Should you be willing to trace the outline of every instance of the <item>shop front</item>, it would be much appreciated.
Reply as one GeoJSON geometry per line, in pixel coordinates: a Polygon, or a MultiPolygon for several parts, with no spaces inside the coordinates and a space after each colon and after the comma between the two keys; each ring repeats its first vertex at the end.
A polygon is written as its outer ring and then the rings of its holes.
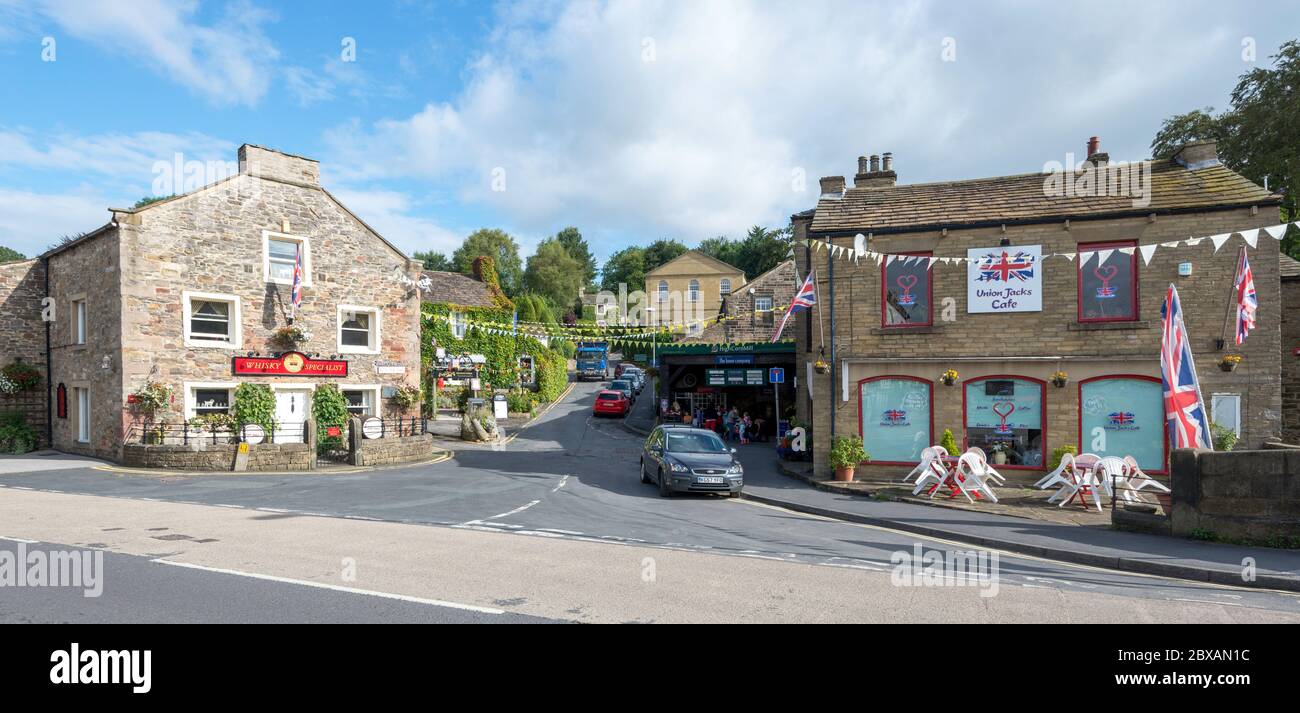
{"type": "Polygon", "coordinates": [[[657,349],[660,368],[658,407],[663,411],[677,411],[699,417],[700,423],[714,419],[720,424],[722,415],[734,409],[741,418],[748,413],[760,438],[771,438],[777,433],[778,402],[783,429],[795,410],[794,355],[792,343],[751,343],[747,344],[673,344],[657,349]]]}

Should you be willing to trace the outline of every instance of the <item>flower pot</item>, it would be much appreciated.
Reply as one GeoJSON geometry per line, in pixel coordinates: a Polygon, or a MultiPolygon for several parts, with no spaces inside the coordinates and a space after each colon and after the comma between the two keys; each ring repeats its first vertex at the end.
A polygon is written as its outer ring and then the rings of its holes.
{"type": "Polygon", "coordinates": [[[1219,367],[1222,371],[1227,372],[1232,372],[1236,370],[1237,364],[1236,362],[1220,362],[1219,367]]]}
{"type": "Polygon", "coordinates": [[[829,364],[822,362],[818,362],[814,364],[814,370],[819,374],[826,374],[829,370],[829,364]]]}
{"type": "Polygon", "coordinates": [[[951,378],[941,377],[940,382],[946,386],[952,386],[956,380],[951,378]]]}
{"type": "Polygon", "coordinates": [[[993,461],[995,465],[1005,465],[1007,461],[1006,453],[998,451],[993,453],[993,461]]]}
{"type": "Polygon", "coordinates": [[[1059,388],[1063,388],[1066,386],[1068,379],[1053,379],[1052,382],[1055,387],[1059,388]]]}
{"type": "Polygon", "coordinates": [[[849,482],[853,481],[855,470],[851,465],[847,467],[837,467],[835,470],[834,480],[838,482],[849,482]]]}

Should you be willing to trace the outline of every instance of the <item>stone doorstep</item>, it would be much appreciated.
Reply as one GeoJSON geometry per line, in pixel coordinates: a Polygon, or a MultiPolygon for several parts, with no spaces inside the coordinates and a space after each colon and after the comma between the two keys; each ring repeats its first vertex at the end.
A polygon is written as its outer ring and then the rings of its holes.
{"type": "Polygon", "coordinates": [[[814,478],[809,465],[801,462],[796,464],[778,460],[777,467],[783,474],[805,482],[820,490],[841,494],[937,507],[981,512],[1062,524],[1085,526],[1110,526],[1111,518],[1108,503],[1103,501],[1103,513],[1092,508],[1085,510],[1076,505],[1063,508],[1046,502],[1047,492],[1023,485],[1016,487],[1013,476],[1008,475],[1009,486],[994,486],[1000,503],[969,503],[962,497],[952,498],[942,495],[933,498],[911,495],[912,486],[899,482],[874,479],[846,482],[814,478]]]}

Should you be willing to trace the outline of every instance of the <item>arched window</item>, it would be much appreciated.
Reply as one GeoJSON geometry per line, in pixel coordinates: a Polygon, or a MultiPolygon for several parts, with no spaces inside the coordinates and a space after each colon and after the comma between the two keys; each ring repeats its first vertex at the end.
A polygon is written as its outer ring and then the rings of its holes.
{"type": "Polygon", "coordinates": [[[727,296],[731,291],[731,280],[728,278],[723,278],[720,282],[719,292],[721,296],[727,296]]]}
{"type": "Polygon", "coordinates": [[[658,302],[667,302],[668,300],[669,289],[667,280],[660,280],[658,284],[658,302]]]}
{"type": "Polygon", "coordinates": [[[1133,456],[1145,473],[1167,473],[1168,442],[1164,409],[1162,384],[1158,378],[1136,375],[1115,375],[1090,378],[1079,382],[1079,451],[1105,456],[1133,456]]]}
{"type": "Polygon", "coordinates": [[[920,378],[903,376],[880,376],[859,381],[859,425],[864,447],[870,455],[872,464],[911,464],[919,462],[922,450],[933,444],[933,409],[932,382],[920,378]]]}
{"type": "Polygon", "coordinates": [[[700,284],[698,280],[692,279],[689,284],[688,300],[691,302],[698,302],[700,299],[700,284]]]}
{"type": "Polygon", "coordinates": [[[1045,382],[1027,377],[995,375],[966,380],[963,391],[963,411],[966,445],[983,449],[989,460],[999,466],[1042,469],[1046,464],[1045,413],[1045,382]]]}

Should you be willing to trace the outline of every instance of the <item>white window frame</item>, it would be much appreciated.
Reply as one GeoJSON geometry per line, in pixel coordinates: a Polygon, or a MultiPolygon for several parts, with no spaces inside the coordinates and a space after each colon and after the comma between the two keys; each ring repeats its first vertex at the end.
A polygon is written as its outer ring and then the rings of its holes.
{"type": "Polygon", "coordinates": [[[731,281],[729,278],[721,278],[719,285],[719,292],[720,296],[725,296],[730,294],[732,290],[731,281]]]}
{"type": "Polygon", "coordinates": [[[71,332],[70,336],[72,345],[81,346],[87,344],[87,319],[88,315],[85,294],[74,295],[69,301],[71,316],[71,332]]]}
{"type": "Polygon", "coordinates": [[[380,353],[382,346],[381,332],[382,312],[381,308],[342,304],[338,306],[336,314],[336,324],[337,352],[344,354],[366,354],[375,355],[380,353]],[[371,323],[368,347],[364,347],[344,344],[342,339],[344,318],[344,313],[364,313],[370,315],[371,323]]]}
{"type": "Polygon", "coordinates": [[[78,444],[90,444],[91,418],[91,397],[89,387],[85,386],[73,386],[76,399],[77,416],[75,440],[78,444]]]}
{"type": "Polygon", "coordinates": [[[382,384],[338,384],[339,392],[358,391],[370,393],[370,405],[369,412],[364,415],[366,417],[381,415],[382,384]]]}
{"type": "Polygon", "coordinates": [[[240,297],[236,295],[190,291],[182,291],[182,307],[184,344],[188,347],[229,349],[238,350],[243,348],[242,321],[242,307],[240,297]],[[192,303],[195,299],[199,300],[231,303],[232,307],[230,316],[231,330],[226,340],[213,340],[193,337],[191,332],[192,310],[192,303]]]}
{"type": "Polygon", "coordinates": [[[1219,422],[1217,417],[1221,401],[1226,401],[1232,404],[1234,420],[1234,429],[1235,435],[1239,438],[1241,435],[1241,406],[1242,396],[1238,393],[1212,393],[1211,398],[1211,423],[1223,426],[1219,422]]]}
{"type": "Polygon", "coordinates": [[[231,410],[234,405],[234,391],[239,384],[235,382],[183,382],[184,396],[184,412],[186,421],[198,415],[196,391],[209,389],[216,390],[225,390],[229,392],[229,399],[231,410]]]}
{"type": "Polygon", "coordinates": [[[703,330],[700,322],[693,321],[688,324],[688,336],[693,337],[701,336],[703,330]]]}
{"type": "Polygon", "coordinates": [[[657,287],[657,301],[660,303],[665,303],[669,301],[669,294],[670,294],[668,281],[664,280],[659,280],[657,287]]]}
{"type": "Polygon", "coordinates": [[[292,279],[273,278],[271,272],[271,262],[269,252],[269,243],[272,239],[285,241],[296,242],[301,246],[303,266],[303,287],[312,287],[312,261],[310,241],[307,237],[293,235],[271,231],[263,231],[262,237],[263,247],[263,253],[264,281],[268,283],[286,285],[292,285],[292,279]]]}
{"type": "Polygon", "coordinates": [[[701,286],[699,280],[693,278],[688,284],[688,301],[692,303],[700,302],[701,297],[701,286]]]}
{"type": "Polygon", "coordinates": [[[774,304],[775,306],[774,296],[764,295],[762,296],[755,296],[754,301],[754,311],[759,313],[766,312],[770,312],[774,311],[774,304]],[[767,308],[759,308],[759,300],[766,300],[768,304],[767,308]]]}
{"type": "Polygon", "coordinates": [[[464,312],[458,311],[451,311],[449,314],[449,326],[453,337],[457,339],[464,339],[467,332],[467,320],[464,312]]]}

